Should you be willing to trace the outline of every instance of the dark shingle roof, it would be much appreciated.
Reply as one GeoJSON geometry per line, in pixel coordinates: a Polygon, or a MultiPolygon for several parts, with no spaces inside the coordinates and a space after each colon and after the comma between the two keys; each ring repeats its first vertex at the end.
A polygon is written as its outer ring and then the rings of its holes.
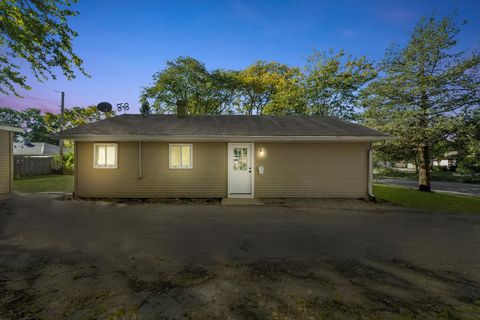
{"type": "Polygon", "coordinates": [[[321,116],[256,116],[234,115],[199,115],[180,118],[174,115],[150,115],[146,116],[136,115],[123,115],[66,130],[57,135],[57,137],[68,138],[77,138],[85,136],[180,136],[241,137],[300,137],[304,136],[315,137],[388,137],[388,135],[366,127],[331,117],[321,116]]]}

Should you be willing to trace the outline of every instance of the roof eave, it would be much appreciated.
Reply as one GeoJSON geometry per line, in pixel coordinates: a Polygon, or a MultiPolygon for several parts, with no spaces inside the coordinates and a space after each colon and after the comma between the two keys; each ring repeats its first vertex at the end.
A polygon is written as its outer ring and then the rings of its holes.
{"type": "Polygon", "coordinates": [[[22,133],[23,131],[23,129],[18,127],[8,126],[4,125],[0,125],[0,130],[13,132],[22,133]]]}
{"type": "Polygon", "coordinates": [[[196,135],[106,135],[84,134],[73,134],[71,135],[57,135],[51,137],[58,139],[69,139],[77,141],[167,141],[165,142],[174,141],[209,142],[219,141],[226,142],[254,142],[258,141],[267,142],[277,142],[324,141],[361,142],[370,142],[383,141],[392,139],[392,136],[305,136],[242,136],[196,135]]]}

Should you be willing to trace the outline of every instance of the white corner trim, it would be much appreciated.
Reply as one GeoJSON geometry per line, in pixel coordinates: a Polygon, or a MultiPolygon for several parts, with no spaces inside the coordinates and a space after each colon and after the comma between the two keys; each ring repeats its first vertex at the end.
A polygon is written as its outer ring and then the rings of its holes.
{"type": "Polygon", "coordinates": [[[373,185],[373,149],[371,143],[368,149],[368,195],[373,198],[374,198],[373,185]]]}

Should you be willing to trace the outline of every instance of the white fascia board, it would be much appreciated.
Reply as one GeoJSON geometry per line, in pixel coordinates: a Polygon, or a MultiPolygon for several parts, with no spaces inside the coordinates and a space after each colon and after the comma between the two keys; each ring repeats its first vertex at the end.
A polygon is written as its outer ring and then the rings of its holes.
{"type": "Polygon", "coordinates": [[[71,139],[77,141],[149,141],[184,142],[186,141],[197,142],[254,142],[258,141],[265,142],[282,142],[329,141],[333,142],[337,141],[346,142],[371,142],[389,140],[393,138],[390,136],[205,136],[177,135],[173,136],[163,135],[159,136],[149,135],[92,135],[71,135],[62,137],[62,139],[71,139]]]}

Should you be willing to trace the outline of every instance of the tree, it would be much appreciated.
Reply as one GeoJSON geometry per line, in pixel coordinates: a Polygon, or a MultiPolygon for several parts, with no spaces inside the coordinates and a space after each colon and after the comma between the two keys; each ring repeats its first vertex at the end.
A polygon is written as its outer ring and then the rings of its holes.
{"type": "Polygon", "coordinates": [[[141,105],[140,110],[139,110],[142,116],[146,116],[150,114],[151,114],[151,110],[150,105],[148,101],[144,101],[141,105]]]}
{"type": "Polygon", "coordinates": [[[331,49],[328,53],[324,52],[315,52],[307,58],[307,62],[305,70],[304,82],[307,100],[309,114],[316,114],[332,116],[349,120],[354,118],[358,104],[358,92],[362,87],[377,76],[377,72],[372,63],[368,61],[365,57],[355,58],[341,50],[336,54],[331,49]]]}
{"type": "MultiPolygon", "coordinates": [[[[64,119],[63,130],[94,122],[98,121],[115,116],[115,111],[111,111],[106,113],[99,111],[95,105],[83,108],[79,107],[74,107],[70,109],[66,108],[64,111],[64,119]]],[[[49,135],[60,131],[60,114],[46,112],[43,117],[44,126],[49,135]]],[[[64,140],[64,146],[69,147],[73,147],[73,141],[68,140],[64,140]]],[[[42,141],[48,141],[46,140],[39,140],[42,141]]]]}
{"type": "Polygon", "coordinates": [[[393,46],[388,50],[380,66],[380,70],[384,76],[370,84],[363,94],[364,99],[366,123],[379,129],[393,134],[395,138],[393,142],[416,151],[419,165],[419,190],[430,191],[430,161],[432,146],[452,135],[451,128],[455,115],[478,106],[480,99],[480,56],[474,53],[468,54],[462,51],[454,52],[457,42],[456,38],[460,30],[459,25],[452,16],[438,20],[434,18],[422,18],[415,27],[405,47],[393,46]]]}
{"type": "Polygon", "coordinates": [[[0,107],[0,124],[5,124],[13,126],[21,126],[22,122],[21,113],[18,111],[12,108],[4,107],[0,107]]]}
{"type": "Polygon", "coordinates": [[[47,141],[49,140],[47,136],[49,134],[45,125],[43,116],[41,110],[36,108],[29,108],[21,112],[21,117],[24,129],[25,129],[25,134],[22,136],[30,141],[47,141]]]}
{"type": "Polygon", "coordinates": [[[166,69],[154,74],[153,79],[153,84],[149,87],[144,88],[140,98],[141,103],[149,102],[154,110],[158,113],[176,113],[176,101],[186,101],[190,114],[220,114],[225,112],[230,106],[235,94],[235,80],[234,71],[216,70],[209,72],[206,68],[204,64],[193,58],[189,57],[180,57],[172,61],[168,61],[166,69]]]}
{"type": "Polygon", "coordinates": [[[29,108],[22,111],[18,111],[12,108],[2,107],[4,108],[0,108],[0,123],[4,123],[9,125],[22,127],[24,131],[22,134],[18,134],[23,138],[32,141],[46,141],[48,132],[45,126],[43,117],[41,109],[29,108]]]}
{"type": "Polygon", "coordinates": [[[455,140],[453,150],[458,151],[457,160],[457,165],[461,171],[471,174],[474,177],[480,173],[480,108],[477,108],[469,112],[463,117],[457,132],[457,137],[455,140]]]}
{"type": "Polygon", "coordinates": [[[87,75],[82,66],[83,62],[73,51],[72,40],[78,34],[68,26],[68,18],[77,16],[78,12],[70,9],[71,4],[78,0],[1,0],[0,6],[0,92],[5,94],[12,93],[16,94],[15,85],[28,90],[27,77],[20,72],[20,61],[24,61],[28,64],[37,80],[42,81],[50,78],[57,79],[53,69],[58,68],[68,80],[75,78],[75,67],[83,74],[87,75]]]}
{"type": "Polygon", "coordinates": [[[260,115],[266,112],[272,114],[282,114],[303,113],[304,109],[304,97],[302,89],[300,87],[300,80],[301,74],[299,68],[292,68],[284,64],[273,62],[258,61],[237,74],[239,93],[236,101],[238,112],[245,114],[255,114],[260,115]]]}
{"type": "MultiPolygon", "coordinates": [[[[25,139],[36,142],[47,142],[51,143],[56,141],[50,139],[49,135],[60,131],[60,115],[50,112],[42,113],[41,109],[33,108],[29,108],[22,111],[18,111],[11,108],[0,108],[0,123],[3,123],[24,128],[24,132],[20,136],[25,139]]],[[[64,116],[64,129],[72,128],[81,125],[101,120],[107,117],[115,116],[115,112],[112,111],[105,114],[101,112],[94,106],[90,106],[85,108],[75,107],[69,109],[65,109],[64,116]]],[[[66,146],[71,146],[72,142],[67,141],[66,146]]]]}

